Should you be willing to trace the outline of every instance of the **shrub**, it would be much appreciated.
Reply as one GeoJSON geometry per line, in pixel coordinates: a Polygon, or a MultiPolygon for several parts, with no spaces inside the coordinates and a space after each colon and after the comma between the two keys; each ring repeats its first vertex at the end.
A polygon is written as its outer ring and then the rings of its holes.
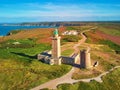
{"type": "Polygon", "coordinates": [[[16,34],[22,31],[23,30],[11,30],[10,33],[9,31],[7,35],[16,34]]]}
{"type": "Polygon", "coordinates": [[[120,52],[120,45],[118,45],[109,40],[100,40],[99,43],[102,44],[108,45],[110,48],[114,49],[117,54],[119,54],[120,52]]]}
{"type": "Polygon", "coordinates": [[[68,25],[67,30],[76,30],[76,28],[74,27],[69,26],[68,25]]]}
{"type": "Polygon", "coordinates": [[[63,39],[64,41],[71,42],[79,42],[77,41],[81,38],[79,36],[73,35],[66,35],[63,39]]]}

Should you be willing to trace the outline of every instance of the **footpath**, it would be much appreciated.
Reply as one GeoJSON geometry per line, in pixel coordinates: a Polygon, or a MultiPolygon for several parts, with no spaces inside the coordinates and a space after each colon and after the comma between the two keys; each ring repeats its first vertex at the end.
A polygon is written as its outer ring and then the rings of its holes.
{"type": "MultiPolygon", "coordinates": [[[[90,82],[91,80],[95,80],[99,82],[102,82],[102,78],[101,80],[102,76],[106,75],[106,74],[111,72],[112,71],[117,68],[120,68],[120,66],[117,66],[111,69],[110,70],[103,73],[98,76],[93,78],[83,79],[76,80],[72,79],[72,75],[74,72],[76,68],[76,67],[73,66],[71,70],[66,74],[64,75],[59,78],[54,79],[47,82],[36,87],[30,90],[40,90],[44,88],[53,89],[57,89],[57,86],[61,84],[67,83],[71,84],[76,83],[81,81],[86,82],[90,82]]],[[[79,52],[78,46],[79,46],[84,43],[85,43],[85,42],[87,38],[84,34],[84,32],[90,31],[88,30],[84,31],[81,33],[82,39],[77,43],[79,44],[75,44],[73,48],[74,48],[75,51],[73,52],[75,53],[79,52]]],[[[86,48],[89,50],[90,50],[90,47],[86,48]]]]}

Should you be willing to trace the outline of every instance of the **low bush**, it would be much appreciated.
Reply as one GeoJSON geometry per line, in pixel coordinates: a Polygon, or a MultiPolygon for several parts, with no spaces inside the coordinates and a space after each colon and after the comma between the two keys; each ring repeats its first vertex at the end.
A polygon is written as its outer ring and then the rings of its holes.
{"type": "Polygon", "coordinates": [[[74,35],[66,35],[63,39],[64,41],[69,42],[78,42],[79,39],[80,41],[80,36],[74,35]]]}
{"type": "Polygon", "coordinates": [[[23,30],[10,30],[12,31],[8,32],[7,37],[9,35],[16,34],[22,31],[23,30]]]}
{"type": "Polygon", "coordinates": [[[118,45],[109,40],[99,40],[99,43],[102,44],[108,45],[110,48],[114,49],[117,54],[120,54],[120,45],[118,45]]]}
{"type": "Polygon", "coordinates": [[[120,88],[120,76],[119,78],[120,74],[119,71],[120,73],[120,69],[117,69],[115,70],[112,72],[111,72],[108,74],[102,77],[103,82],[101,83],[98,82],[94,80],[91,80],[89,83],[85,82],[80,82],[73,84],[63,84],[59,85],[57,90],[119,90],[120,88]]]}
{"type": "Polygon", "coordinates": [[[67,30],[76,30],[76,28],[71,26],[69,26],[68,25],[67,30]]]}

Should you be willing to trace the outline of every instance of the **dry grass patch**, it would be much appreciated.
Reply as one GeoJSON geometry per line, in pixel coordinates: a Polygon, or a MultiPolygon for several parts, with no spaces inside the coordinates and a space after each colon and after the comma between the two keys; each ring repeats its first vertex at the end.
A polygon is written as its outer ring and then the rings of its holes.
{"type": "Polygon", "coordinates": [[[93,69],[77,69],[73,74],[72,78],[75,79],[81,79],[94,77],[99,75],[100,73],[101,75],[101,72],[95,68],[91,68],[93,69]]]}
{"type": "Polygon", "coordinates": [[[120,55],[117,55],[114,50],[113,50],[109,47],[107,45],[97,44],[92,44],[84,43],[83,45],[79,46],[80,50],[85,49],[87,49],[88,45],[91,49],[90,51],[91,55],[91,61],[93,66],[95,62],[98,61],[98,66],[96,67],[94,67],[90,69],[78,69],[80,68],[76,69],[76,70],[73,75],[73,78],[76,79],[88,78],[97,76],[98,75],[103,72],[110,70],[111,68],[115,66],[120,65],[120,60],[119,62],[120,58],[120,55]]]}

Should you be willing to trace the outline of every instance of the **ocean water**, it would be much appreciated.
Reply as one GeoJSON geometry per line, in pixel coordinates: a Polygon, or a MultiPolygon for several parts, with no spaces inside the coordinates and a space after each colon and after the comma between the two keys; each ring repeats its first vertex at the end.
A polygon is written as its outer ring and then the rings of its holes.
{"type": "MultiPolygon", "coordinates": [[[[27,29],[40,28],[51,28],[52,26],[1,26],[0,24],[0,36],[4,36],[8,34],[8,32],[10,32],[12,30],[19,30],[24,29],[22,30],[27,29]]],[[[53,27],[53,28],[54,28],[55,27],[53,27]]]]}

